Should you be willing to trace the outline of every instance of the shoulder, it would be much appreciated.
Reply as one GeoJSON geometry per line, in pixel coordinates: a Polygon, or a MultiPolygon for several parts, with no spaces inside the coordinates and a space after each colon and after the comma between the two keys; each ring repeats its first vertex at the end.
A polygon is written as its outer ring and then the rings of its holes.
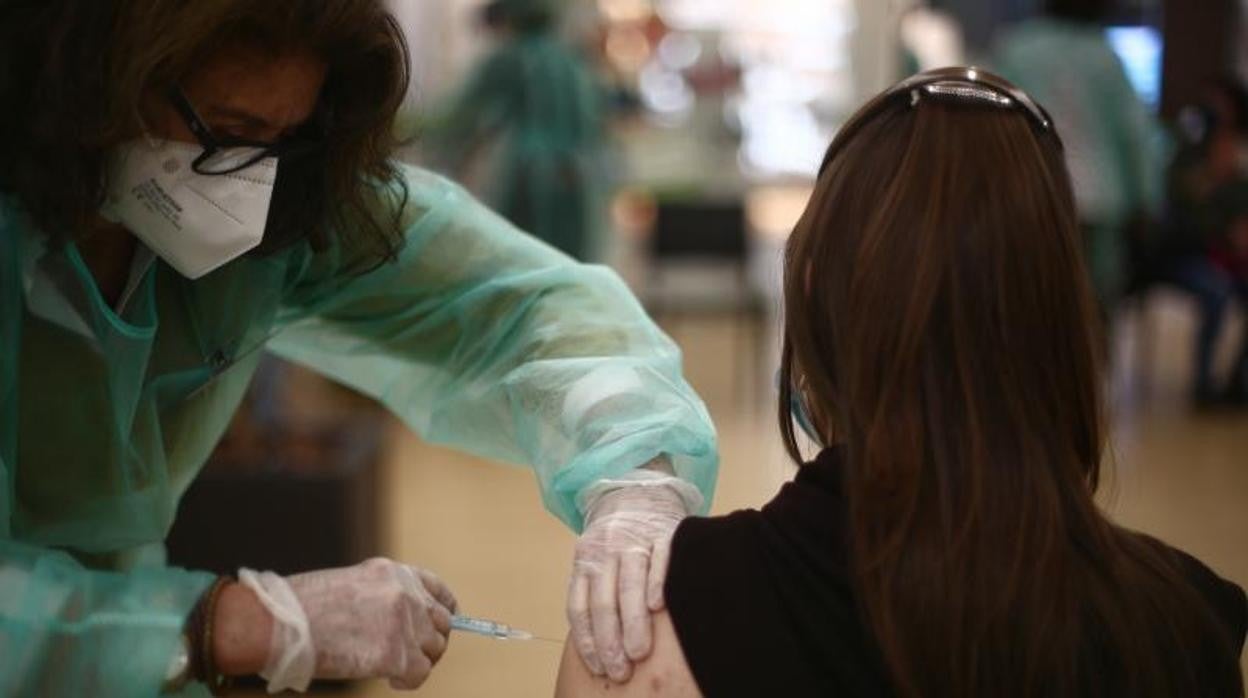
{"type": "Polygon", "coordinates": [[[1248,629],[1248,597],[1243,589],[1234,583],[1223,578],[1195,557],[1181,550],[1171,548],[1179,562],[1184,575],[1210,606],[1229,632],[1238,649],[1242,649],[1248,629]]]}
{"type": "MultiPolygon", "coordinates": [[[[385,208],[384,216],[395,216],[403,238],[400,257],[413,255],[423,245],[445,232],[452,232],[463,243],[471,233],[509,226],[505,221],[461,185],[438,173],[412,164],[395,160],[391,162],[395,176],[376,185],[378,203],[385,208]]],[[[349,257],[350,250],[335,251],[349,257]]]]}
{"type": "Polygon", "coordinates": [[[404,191],[397,192],[404,206],[402,220],[403,226],[411,233],[413,229],[432,222],[444,223],[477,219],[488,219],[477,222],[484,224],[497,224],[503,222],[501,218],[461,185],[438,173],[412,164],[396,162],[395,166],[404,191]]]}
{"type": "Polygon", "coordinates": [[[681,641],[688,640],[689,600],[696,600],[697,605],[720,615],[728,615],[722,598],[716,593],[708,595],[698,590],[716,592],[716,580],[725,581],[721,573],[725,561],[721,560],[711,569],[706,569],[706,561],[721,553],[732,554],[731,541],[738,538],[727,531],[740,519],[740,514],[716,518],[691,518],[682,523],[673,542],[672,560],[669,566],[665,592],[668,597],[668,609],[653,615],[653,650],[648,658],[636,664],[629,682],[618,684],[590,674],[570,641],[566,644],[555,696],[570,698],[653,696],[682,698],[702,695],[681,641]],[[676,626],[678,622],[683,623],[680,632],[676,626]],[[682,615],[674,620],[673,614],[682,615]]]}
{"type": "Polygon", "coordinates": [[[670,615],[666,611],[653,615],[654,646],[650,657],[635,665],[632,677],[626,684],[615,684],[604,678],[593,676],[585,667],[571,642],[566,643],[556,688],[556,697],[579,698],[593,698],[597,696],[609,696],[613,698],[627,698],[635,696],[651,696],[661,698],[690,698],[702,695],[681,649],[670,615]]]}
{"type": "Polygon", "coordinates": [[[1233,643],[1237,654],[1242,650],[1248,630],[1248,597],[1240,586],[1220,576],[1196,557],[1147,534],[1135,532],[1136,541],[1161,553],[1172,574],[1177,573],[1187,584],[1217,621],[1220,628],[1225,631],[1233,643]]]}
{"type": "Polygon", "coordinates": [[[756,574],[732,574],[740,569],[755,570],[760,568],[760,544],[758,532],[764,515],[755,510],[742,510],[724,516],[712,517],[691,517],[682,522],[672,540],[671,558],[665,585],[665,595],[673,612],[697,609],[713,612],[717,605],[735,599],[748,588],[763,585],[764,577],[756,574]]]}
{"type": "Polygon", "coordinates": [[[401,184],[406,190],[407,204],[427,208],[433,207],[444,201],[472,197],[461,185],[438,173],[410,163],[396,161],[392,163],[399,181],[394,184],[401,184]]]}
{"type": "MultiPolygon", "coordinates": [[[[457,219],[469,215],[475,200],[459,185],[436,173],[395,159],[390,177],[372,182],[373,192],[370,214],[377,219],[396,226],[397,257],[412,256],[413,248],[438,230],[454,225],[457,219]]],[[[286,259],[288,268],[286,302],[302,306],[307,300],[308,293],[320,298],[327,292],[359,281],[395,273],[394,260],[379,255],[375,245],[361,245],[351,230],[335,230],[323,246],[317,247],[307,244],[292,247],[287,255],[274,255],[272,259],[286,259]]]]}

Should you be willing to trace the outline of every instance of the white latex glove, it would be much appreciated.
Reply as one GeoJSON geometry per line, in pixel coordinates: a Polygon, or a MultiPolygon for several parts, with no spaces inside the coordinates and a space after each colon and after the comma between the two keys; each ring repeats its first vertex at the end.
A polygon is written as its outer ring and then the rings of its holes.
{"type": "Polygon", "coordinates": [[[585,500],[586,526],[576,546],[567,608],[573,641],[588,669],[596,675],[606,674],[614,681],[625,681],[631,676],[632,664],[648,656],[652,646],[652,613],[664,608],[663,591],[672,536],[680,521],[700,506],[701,496],[692,485],[677,478],[640,470],[629,479],[598,483],[585,500]]]}
{"type": "Polygon", "coordinates": [[[311,572],[284,578],[275,574],[240,570],[239,581],[253,590],[275,619],[269,658],[262,676],[269,680],[270,693],[288,689],[305,690],[312,678],[331,679],[387,678],[394,689],[414,690],[424,682],[445,651],[457,602],[447,586],[431,572],[378,557],[352,567],[311,572]]]}

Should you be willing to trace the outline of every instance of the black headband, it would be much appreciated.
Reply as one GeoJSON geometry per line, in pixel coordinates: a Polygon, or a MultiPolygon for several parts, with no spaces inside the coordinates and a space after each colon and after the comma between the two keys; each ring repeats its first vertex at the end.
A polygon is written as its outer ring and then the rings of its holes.
{"type": "MultiPolygon", "coordinates": [[[[1024,92],[1003,78],[977,68],[958,67],[937,69],[917,74],[898,83],[863,107],[838,133],[834,143],[845,143],[863,126],[887,106],[904,98],[913,108],[925,100],[953,102],[966,105],[977,105],[993,108],[1022,110],[1038,131],[1052,135],[1060,150],[1062,143],[1055,129],[1050,115],[1024,92]]],[[[820,168],[821,175],[840,148],[835,147],[829,149],[820,168]]]]}

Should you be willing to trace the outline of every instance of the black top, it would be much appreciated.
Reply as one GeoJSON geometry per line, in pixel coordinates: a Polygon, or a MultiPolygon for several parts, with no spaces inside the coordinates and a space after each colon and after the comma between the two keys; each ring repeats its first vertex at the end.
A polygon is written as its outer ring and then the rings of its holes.
{"type": "MultiPolygon", "coordinates": [[[[848,564],[846,503],[842,494],[839,451],[825,450],[760,511],[746,510],[715,518],[691,518],[682,523],[675,535],[665,590],[667,605],[683,652],[700,690],[707,696],[886,696],[892,694],[883,661],[855,603],[848,564]]],[[[1188,579],[1215,610],[1241,648],[1248,623],[1248,602],[1242,589],[1222,579],[1192,557],[1179,553],[1188,579]]]]}

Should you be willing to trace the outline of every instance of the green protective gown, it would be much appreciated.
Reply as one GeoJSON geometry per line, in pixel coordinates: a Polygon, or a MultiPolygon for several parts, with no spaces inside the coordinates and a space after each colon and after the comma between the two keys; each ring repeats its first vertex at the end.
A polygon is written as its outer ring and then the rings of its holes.
{"type": "Polygon", "coordinates": [[[268,257],[244,257],[197,281],[187,280],[159,261],[148,268],[119,314],[105,304],[74,245],[51,250],[10,198],[0,203],[0,696],[155,695],[176,649],[179,630],[210,576],[163,566],[163,543],[180,498],[227,427],[265,347],[381,400],[425,439],[534,468],[547,507],[576,530],[583,526],[575,495],[588,485],[668,454],[678,475],[696,484],[710,502],[717,464],[715,436],[705,407],[682,378],[680,351],[647,317],[618,277],[605,268],[579,264],[522,233],[447,181],[418,169],[403,169],[411,191],[405,213],[406,243],[398,260],[362,274],[340,244],[316,253],[306,243],[268,257]]]}
{"type": "Polygon", "coordinates": [[[1099,26],[1045,18],[1026,22],[1005,36],[995,58],[995,69],[1023,89],[1050,111],[1063,140],[1081,219],[1088,236],[1084,243],[1091,279],[1103,303],[1110,308],[1127,281],[1125,228],[1135,215],[1155,212],[1162,195],[1164,176],[1162,137],[1159,125],[1133,89],[1124,68],[1099,26]]]}
{"type": "Polygon", "coordinates": [[[514,37],[479,64],[450,106],[428,125],[424,140],[441,166],[452,171],[462,167],[474,150],[492,138],[501,138],[501,153],[486,196],[491,205],[513,223],[579,260],[597,258],[604,225],[606,186],[602,93],[581,59],[551,33],[531,33],[514,37]]]}

